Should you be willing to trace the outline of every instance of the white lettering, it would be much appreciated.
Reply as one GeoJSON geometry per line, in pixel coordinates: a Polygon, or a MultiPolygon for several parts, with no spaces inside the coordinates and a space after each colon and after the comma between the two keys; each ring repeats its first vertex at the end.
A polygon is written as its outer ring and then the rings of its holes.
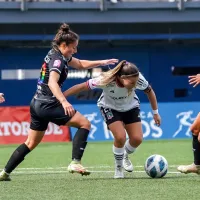
{"type": "Polygon", "coordinates": [[[142,120],[141,121],[141,122],[143,126],[144,128],[145,126],[145,132],[143,129],[143,136],[145,139],[148,135],[149,137],[150,132],[150,128],[148,123],[146,121],[142,120]]]}
{"type": "Polygon", "coordinates": [[[58,125],[54,124],[53,125],[54,129],[53,133],[56,135],[62,135],[63,133],[63,131],[58,125]]]}
{"type": "Polygon", "coordinates": [[[13,122],[11,126],[11,130],[13,134],[13,135],[18,136],[21,134],[21,127],[20,123],[16,122],[13,122]]]}
{"type": "Polygon", "coordinates": [[[108,130],[107,126],[105,122],[103,122],[103,125],[105,137],[106,139],[110,139],[111,138],[109,137],[114,138],[112,132],[108,130]]]}
{"type": "MultiPolygon", "coordinates": [[[[30,126],[30,123],[26,121],[21,121],[23,122],[1,122],[0,125],[0,136],[8,136],[12,135],[17,136],[26,136],[28,135],[28,131],[30,126]]],[[[48,128],[45,133],[45,135],[49,135],[53,134],[58,135],[62,135],[63,133],[63,128],[62,130],[59,126],[55,125],[57,124],[49,123],[48,128]]]]}
{"type": "Polygon", "coordinates": [[[27,136],[28,134],[28,132],[30,124],[29,122],[23,122],[21,123],[22,127],[22,135],[27,136]]]}
{"type": "Polygon", "coordinates": [[[53,130],[53,124],[51,123],[49,123],[48,127],[45,133],[45,135],[49,135],[52,134],[53,130]]]}
{"type": "Polygon", "coordinates": [[[148,118],[153,118],[153,114],[150,112],[148,112],[147,117],[148,118]]]}
{"type": "Polygon", "coordinates": [[[1,122],[1,128],[3,129],[2,134],[2,135],[7,136],[11,135],[10,134],[9,127],[11,126],[11,122],[1,122]]]}
{"type": "Polygon", "coordinates": [[[145,119],[146,118],[145,113],[146,112],[142,111],[140,113],[141,119],[145,119]]]}
{"type": "Polygon", "coordinates": [[[156,131],[157,131],[157,133],[155,132],[152,133],[152,137],[155,138],[160,138],[161,137],[163,133],[161,128],[157,126],[156,125],[153,119],[152,121],[151,119],[150,124],[151,128],[156,131]]]}

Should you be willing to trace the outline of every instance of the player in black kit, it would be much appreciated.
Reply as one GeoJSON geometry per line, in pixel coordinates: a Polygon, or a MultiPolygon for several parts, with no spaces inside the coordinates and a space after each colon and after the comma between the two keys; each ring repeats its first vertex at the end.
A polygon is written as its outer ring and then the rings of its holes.
{"type": "Polygon", "coordinates": [[[52,43],[52,48],[45,58],[41,70],[37,86],[37,90],[31,102],[30,106],[31,122],[27,140],[16,149],[11,156],[4,169],[0,174],[0,181],[10,181],[10,173],[24,160],[25,156],[37,146],[41,141],[47,128],[49,121],[58,125],[64,125],[78,128],[73,140],[72,161],[68,167],[68,171],[72,173],[76,172],[85,175],[91,174],[81,164],[81,159],[85,149],[90,128],[90,122],[82,115],[77,111],[75,111],[71,104],[66,99],[61,90],[62,85],[67,77],[68,71],[68,65],[76,69],[87,69],[99,66],[114,64],[119,61],[115,59],[94,61],[82,60],[72,57],[73,54],[77,52],[77,47],[79,39],[79,36],[71,30],[67,24],[62,24],[55,37],[52,43]]]}

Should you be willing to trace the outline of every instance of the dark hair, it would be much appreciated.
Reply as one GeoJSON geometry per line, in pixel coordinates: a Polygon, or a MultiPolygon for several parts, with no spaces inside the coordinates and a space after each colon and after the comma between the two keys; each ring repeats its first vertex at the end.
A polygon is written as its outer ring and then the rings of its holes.
{"type": "Polygon", "coordinates": [[[125,61],[123,61],[121,65],[121,67],[117,74],[119,77],[127,77],[131,76],[135,77],[139,76],[139,70],[136,65],[135,65],[132,63],[125,61]]]}
{"type": "Polygon", "coordinates": [[[75,32],[71,31],[69,25],[65,23],[63,23],[58,30],[56,35],[54,39],[53,38],[52,46],[55,47],[53,46],[58,46],[63,42],[65,42],[67,46],[68,45],[80,39],[79,38],[79,37],[75,32]]]}

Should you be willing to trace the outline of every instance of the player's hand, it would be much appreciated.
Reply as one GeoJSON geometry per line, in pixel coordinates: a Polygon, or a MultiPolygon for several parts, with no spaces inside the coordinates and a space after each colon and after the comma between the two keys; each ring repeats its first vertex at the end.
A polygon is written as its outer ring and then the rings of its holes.
{"type": "Polygon", "coordinates": [[[102,60],[100,65],[103,66],[109,65],[113,65],[119,62],[119,60],[117,59],[108,59],[106,60],[102,60]]]}
{"type": "Polygon", "coordinates": [[[73,107],[68,101],[64,101],[63,103],[62,101],[62,105],[66,115],[69,115],[71,118],[75,113],[75,111],[73,107]]]}
{"type": "Polygon", "coordinates": [[[161,125],[161,118],[159,114],[154,114],[153,117],[156,125],[159,126],[161,125]]]}
{"type": "Polygon", "coordinates": [[[189,77],[189,84],[192,85],[194,86],[192,87],[196,87],[199,83],[200,85],[200,74],[196,74],[198,75],[189,76],[188,79],[189,77]]]}
{"type": "Polygon", "coordinates": [[[5,101],[4,94],[2,93],[0,93],[0,103],[3,103],[5,101]]]}

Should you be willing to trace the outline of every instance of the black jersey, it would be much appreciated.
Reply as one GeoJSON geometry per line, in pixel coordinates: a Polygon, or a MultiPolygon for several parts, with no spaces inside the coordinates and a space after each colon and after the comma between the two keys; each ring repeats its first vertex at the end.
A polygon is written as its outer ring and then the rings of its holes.
{"type": "Polygon", "coordinates": [[[44,58],[44,62],[41,69],[40,73],[40,77],[38,80],[36,95],[35,97],[36,99],[42,96],[44,99],[44,97],[48,99],[52,97],[54,97],[48,85],[49,77],[51,71],[54,71],[61,75],[58,81],[58,84],[61,88],[64,82],[67,77],[68,73],[68,62],[70,62],[72,58],[68,59],[67,59],[63,56],[59,50],[51,49],[48,53],[46,57],[44,58]]]}

